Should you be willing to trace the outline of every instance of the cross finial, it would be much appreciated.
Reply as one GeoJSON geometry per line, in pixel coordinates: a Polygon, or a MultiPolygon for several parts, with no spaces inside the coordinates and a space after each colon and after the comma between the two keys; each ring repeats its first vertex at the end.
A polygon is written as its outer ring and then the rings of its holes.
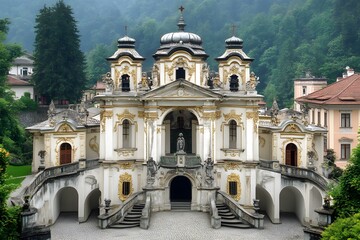
{"type": "Polygon", "coordinates": [[[182,14],[185,8],[181,5],[179,9],[181,13],[182,14]]]}
{"type": "Polygon", "coordinates": [[[124,26],[125,34],[126,36],[127,34],[127,29],[128,29],[127,25],[124,26]]]}
{"type": "Polygon", "coordinates": [[[236,26],[235,24],[232,24],[232,28],[231,26],[232,30],[232,35],[235,36],[236,26]]]}

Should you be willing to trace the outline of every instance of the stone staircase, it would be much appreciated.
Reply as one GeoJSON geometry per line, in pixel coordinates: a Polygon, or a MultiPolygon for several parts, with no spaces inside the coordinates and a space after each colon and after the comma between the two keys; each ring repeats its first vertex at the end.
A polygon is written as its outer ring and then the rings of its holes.
{"type": "Polygon", "coordinates": [[[145,204],[143,203],[138,203],[133,206],[133,207],[125,216],[123,219],[116,222],[110,226],[108,227],[113,228],[125,228],[140,227],[140,220],[142,213],[142,209],[144,208],[145,204]]]}
{"type": "Polygon", "coordinates": [[[171,211],[190,211],[191,209],[191,202],[171,202],[171,211]]]}
{"type": "Polygon", "coordinates": [[[217,203],[216,205],[218,212],[218,214],[221,218],[221,226],[223,226],[235,228],[251,228],[251,226],[240,219],[237,218],[225,204],[221,203],[217,203]]]}

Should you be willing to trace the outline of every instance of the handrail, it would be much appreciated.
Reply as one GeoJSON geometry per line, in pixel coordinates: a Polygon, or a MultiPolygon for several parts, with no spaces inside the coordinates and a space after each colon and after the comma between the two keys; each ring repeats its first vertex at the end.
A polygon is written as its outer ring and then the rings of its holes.
{"type": "Polygon", "coordinates": [[[260,160],[260,162],[259,167],[263,169],[280,173],[285,176],[304,179],[308,180],[314,183],[324,190],[327,190],[328,180],[316,172],[312,170],[304,168],[300,168],[298,167],[281,164],[280,165],[278,161],[270,160],[260,160]]]}
{"type": "Polygon", "coordinates": [[[80,171],[81,171],[93,168],[99,165],[98,159],[93,159],[95,160],[89,160],[83,161],[86,163],[85,167],[80,167],[80,166],[79,162],[76,162],[59,166],[50,167],[45,169],[37,174],[30,184],[26,187],[24,194],[25,195],[29,196],[30,200],[33,196],[38,190],[42,185],[45,182],[49,179],[58,177],[60,176],[76,174],[80,171]]]}
{"type": "Polygon", "coordinates": [[[120,206],[114,209],[112,209],[110,213],[106,214],[107,213],[98,216],[98,220],[99,227],[103,229],[106,228],[111,225],[117,221],[122,219],[123,218],[124,218],[127,213],[135,204],[139,199],[141,195],[143,198],[144,193],[143,191],[139,191],[139,192],[134,193],[120,206]]]}
{"type": "Polygon", "coordinates": [[[150,224],[151,210],[151,196],[149,193],[146,198],[144,209],[142,211],[142,215],[140,219],[140,228],[144,229],[148,229],[150,224]]]}
{"type": "Polygon", "coordinates": [[[256,228],[264,228],[264,215],[257,213],[251,213],[238,204],[235,200],[233,200],[231,196],[226,193],[222,191],[218,191],[216,196],[220,195],[222,198],[225,204],[231,209],[233,213],[246,222],[250,225],[256,228]]]}
{"type": "Polygon", "coordinates": [[[218,209],[217,209],[214,197],[211,197],[210,204],[211,223],[211,226],[216,229],[220,228],[221,226],[221,218],[218,214],[218,209]]]}

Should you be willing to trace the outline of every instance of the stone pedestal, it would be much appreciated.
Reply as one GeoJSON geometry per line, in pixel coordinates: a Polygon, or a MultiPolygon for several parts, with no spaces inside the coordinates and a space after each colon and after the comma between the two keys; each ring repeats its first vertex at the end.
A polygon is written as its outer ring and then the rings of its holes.
{"type": "Polygon", "coordinates": [[[180,151],[175,154],[177,162],[177,167],[185,167],[186,155],[186,153],[182,151],[180,151]]]}

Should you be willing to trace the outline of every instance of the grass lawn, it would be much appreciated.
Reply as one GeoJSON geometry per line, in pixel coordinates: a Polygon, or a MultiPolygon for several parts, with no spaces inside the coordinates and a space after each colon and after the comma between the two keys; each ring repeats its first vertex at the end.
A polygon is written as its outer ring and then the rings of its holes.
{"type": "Polygon", "coordinates": [[[6,181],[7,184],[19,184],[24,180],[26,176],[31,174],[31,165],[17,166],[8,165],[6,171],[7,174],[9,178],[6,181]]]}

